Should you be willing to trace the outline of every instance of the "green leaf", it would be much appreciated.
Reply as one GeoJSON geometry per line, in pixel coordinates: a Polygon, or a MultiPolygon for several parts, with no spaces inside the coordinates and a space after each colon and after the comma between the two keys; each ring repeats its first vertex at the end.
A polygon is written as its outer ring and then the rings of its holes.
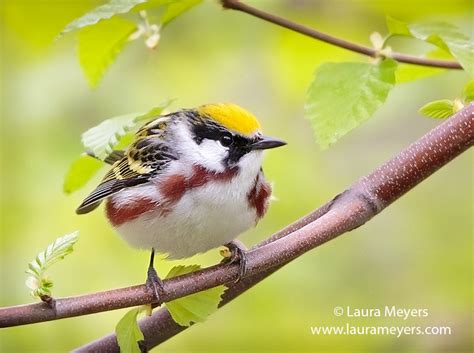
{"type": "Polygon", "coordinates": [[[77,159],[72,163],[65,177],[63,188],[63,190],[67,195],[79,189],[85,185],[97,172],[103,165],[102,162],[86,154],[83,154],[77,159]]]}
{"type": "Polygon", "coordinates": [[[138,345],[138,342],[144,340],[144,336],[139,327],[137,321],[137,317],[141,310],[141,308],[134,308],[126,313],[117,324],[115,330],[116,335],[118,344],[120,348],[120,353],[142,353],[138,345]]]}
{"type": "Polygon", "coordinates": [[[407,23],[404,22],[387,15],[386,18],[386,24],[390,35],[400,35],[411,36],[411,34],[407,23]]]}
{"type": "Polygon", "coordinates": [[[53,285],[52,281],[45,275],[45,271],[56,262],[62,259],[73,251],[73,245],[77,242],[79,233],[78,231],[72,233],[56,239],[53,243],[49,244],[45,250],[39,253],[33,261],[29,263],[26,272],[29,276],[26,281],[26,285],[32,290],[31,295],[38,297],[44,295],[49,295],[51,294],[50,290],[53,285]]]}
{"type": "Polygon", "coordinates": [[[465,87],[463,93],[463,99],[465,103],[470,103],[468,102],[474,101],[474,80],[471,80],[465,87]]]}
{"type": "MultiPolygon", "coordinates": [[[[202,322],[212,313],[217,310],[221,297],[225,290],[225,286],[219,286],[184,297],[166,303],[166,306],[172,317],[175,322],[182,326],[188,326],[192,323],[202,322]]],[[[180,265],[172,268],[166,277],[167,278],[171,278],[199,270],[201,266],[195,265],[184,266],[180,265]]]]}
{"type": "Polygon", "coordinates": [[[98,125],[88,130],[82,134],[82,140],[84,147],[100,159],[103,160],[112,152],[114,148],[127,133],[136,127],[137,123],[153,118],[161,114],[164,109],[173,101],[169,100],[145,113],[132,113],[112,118],[105,120],[98,125]]]}
{"type": "Polygon", "coordinates": [[[69,24],[65,27],[61,34],[62,34],[78,29],[97,24],[99,21],[111,18],[116,15],[119,14],[127,13],[137,5],[146,2],[146,0],[112,0],[107,3],[98,7],[75,20],[69,24]]]}
{"type": "Polygon", "coordinates": [[[146,113],[138,116],[135,119],[136,122],[139,122],[146,121],[152,118],[155,118],[162,114],[163,110],[165,109],[175,101],[175,99],[170,99],[168,100],[163,102],[159,105],[153,108],[146,113]]]}
{"type": "Polygon", "coordinates": [[[73,245],[77,242],[79,233],[78,230],[74,232],[58,238],[52,243],[43,251],[39,253],[34,261],[30,262],[29,266],[29,270],[27,270],[27,273],[41,275],[45,271],[52,265],[58,261],[62,259],[73,251],[73,245]]]}
{"type": "Polygon", "coordinates": [[[450,23],[438,22],[419,24],[407,24],[389,17],[387,17],[387,26],[391,35],[399,35],[410,36],[434,45],[451,53],[459,62],[464,69],[472,76],[474,76],[474,43],[468,36],[460,32],[458,28],[450,23]]]}
{"type": "Polygon", "coordinates": [[[119,139],[119,141],[114,147],[115,150],[123,150],[127,148],[127,147],[131,145],[135,139],[135,133],[133,132],[131,132],[126,134],[119,139]]]}
{"type": "Polygon", "coordinates": [[[177,17],[199,4],[203,2],[203,0],[149,0],[144,3],[137,6],[133,9],[134,13],[136,11],[155,9],[159,8],[161,11],[159,18],[160,25],[163,27],[169,23],[177,17]]]}
{"type": "Polygon", "coordinates": [[[166,9],[161,17],[161,22],[163,26],[169,23],[177,17],[181,15],[195,6],[201,3],[204,0],[177,0],[179,1],[174,1],[167,5],[166,9]]]}
{"type": "MultiPolygon", "coordinates": [[[[88,130],[83,134],[82,138],[84,146],[99,158],[103,160],[111,153],[114,148],[123,149],[127,147],[135,138],[134,134],[129,132],[139,123],[159,116],[163,111],[173,100],[168,100],[153,108],[148,113],[134,113],[105,120],[97,126],[88,130]]],[[[83,187],[96,173],[104,165],[100,161],[86,154],[84,154],[73,162],[65,178],[63,189],[65,193],[69,194],[83,187]]]]}
{"type": "Polygon", "coordinates": [[[443,100],[439,100],[433,101],[424,105],[424,106],[419,109],[419,113],[423,115],[431,118],[440,119],[444,119],[449,117],[454,114],[454,102],[450,100],[445,99],[443,100]]]}
{"type": "Polygon", "coordinates": [[[335,63],[326,63],[317,68],[314,79],[309,88],[305,108],[305,116],[311,121],[317,141],[323,149],[334,143],[347,133],[358,126],[371,117],[386,99],[395,82],[395,71],[397,66],[396,62],[390,59],[386,59],[377,64],[349,62],[335,63]]]}
{"type": "Polygon", "coordinates": [[[102,22],[94,26],[84,28],[78,32],[78,53],[79,61],[90,86],[95,87],[103,76],[106,70],[115,60],[120,51],[122,50],[129,37],[136,29],[136,25],[130,21],[118,18],[114,18],[102,22]]]}
{"type": "Polygon", "coordinates": [[[98,125],[84,132],[82,136],[82,142],[85,148],[91,150],[92,153],[100,159],[103,160],[112,152],[114,146],[118,143],[120,138],[126,134],[131,129],[135,126],[135,118],[138,113],[134,113],[112,118],[105,120],[98,125]]]}
{"type": "Polygon", "coordinates": [[[433,44],[443,49],[447,48],[447,49],[459,62],[464,69],[468,72],[470,76],[474,76],[474,44],[470,38],[459,31],[459,29],[455,26],[447,23],[437,22],[438,23],[424,24],[415,24],[410,26],[410,30],[413,36],[417,38],[433,44]]]}

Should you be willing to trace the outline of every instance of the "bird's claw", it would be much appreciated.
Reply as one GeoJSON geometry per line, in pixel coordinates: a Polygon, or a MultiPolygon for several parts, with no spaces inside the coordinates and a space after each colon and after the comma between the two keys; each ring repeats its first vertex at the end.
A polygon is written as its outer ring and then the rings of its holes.
{"type": "Polygon", "coordinates": [[[151,265],[148,269],[147,274],[146,286],[152,291],[155,297],[155,300],[153,304],[159,307],[162,303],[161,299],[164,291],[163,287],[163,283],[161,279],[159,277],[156,271],[151,265]]]}
{"type": "Polygon", "coordinates": [[[236,278],[235,283],[242,279],[245,275],[247,271],[247,262],[246,247],[240,242],[235,240],[225,245],[230,253],[230,255],[225,253],[225,251],[220,253],[227,257],[223,260],[230,264],[235,263],[239,263],[239,270],[237,280],[236,278]]]}

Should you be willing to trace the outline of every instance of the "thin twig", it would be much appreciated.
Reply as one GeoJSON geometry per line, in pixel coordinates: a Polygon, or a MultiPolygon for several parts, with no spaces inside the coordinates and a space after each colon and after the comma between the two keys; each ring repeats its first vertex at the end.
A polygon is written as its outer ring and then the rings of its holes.
{"type": "MultiPolygon", "coordinates": [[[[291,21],[256,8],[236,0],[220,0],[224,8],[243,12],[266,21],[291,30],[310,37],[348,50],[362,54],[371,57],[376,57],[381,54],[378,50],[345,40],[316,30],[291,21]]],[[[463,69],[461,65],[455,61],[451,61],[423,58],[395,52],[389,56],[399,62],[417,65],[442,68],[451,69],[463,69]]]]}

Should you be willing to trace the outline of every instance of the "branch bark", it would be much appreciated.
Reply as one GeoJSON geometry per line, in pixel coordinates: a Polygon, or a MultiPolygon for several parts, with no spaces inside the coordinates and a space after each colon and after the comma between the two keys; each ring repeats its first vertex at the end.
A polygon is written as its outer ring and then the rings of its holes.
{"type": "MultiPolygon", "coordinates": [[[[371,57],[376,57],[381,54],[376,49],[348,41],[316,30],[291,21],[283,18],[258,9],[237,0],[220,0],[224,8],[243,12],[266,21],[321,41],[364,55],[371,57]]],[[[391,54],[391,58],[399,62],[423,66],[451,69],[463,69],[461,65],[455,61],[451,61],[423,58],[395,52],[391,54]]]]}
{"type": "MultiPolygon", "coordinates": [[[[362,225],[431,174],[473,145],[474,141],[474,102],[450,118],[370,174],[363,177],[331,202],[276,234],[264,243],[248,252],[248,277],[236,284],[230,284],[222,304],[226,303],[292,260],[312,249],[342,234],[362,225]]],[[[75,297],[56,299],[56,305],[52,308],[44,303],[39,303],[0,309],[0,327],[14,326],[106,311],[153,302],[153,294],[143,285],[129,287],[75,297]]],[[[238,277],[238,264],[220,264],[193,273],[164,281],[164,300],[168,301],[219,285],[231,283],[238,277]]],[[[184,329],[173,322],[167,312],[162,309],[140,323],[146,339],[146,345],[150,348],[160,343],[184,329]]],[[[117,351],[118,347],[114,336],[108,336],[77,351],[117,351]]]]}

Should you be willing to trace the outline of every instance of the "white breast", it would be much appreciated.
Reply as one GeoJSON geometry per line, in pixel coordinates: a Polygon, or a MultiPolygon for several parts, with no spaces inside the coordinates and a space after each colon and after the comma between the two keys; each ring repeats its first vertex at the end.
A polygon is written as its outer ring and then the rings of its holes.
{"type": "MultiPolygon", "coordinates": [[[[119,233],[131,246],[147,249],[155,248],[159,252],[168,254],[170,258],[183,258],[212,249],[225,244],[234,239],[240,234],[256,224],[257,218],[255,208],[249,206],[248,193],[254,185],[261,166],[261,153],[248,153],[239,163],[240,169],[237,175],[229,181],[214,181],[188,191],[172,206],[170,212],[163,214],[158,210],[149,212],[117,227],[119,233]]],[[[154,199],[159,200],[161,196],[155,185],[148,185],[138,187],[118,193],[115,197],[115,201],[125,203],[128,198],[138,194],[150,196],[154,199]]]]}

